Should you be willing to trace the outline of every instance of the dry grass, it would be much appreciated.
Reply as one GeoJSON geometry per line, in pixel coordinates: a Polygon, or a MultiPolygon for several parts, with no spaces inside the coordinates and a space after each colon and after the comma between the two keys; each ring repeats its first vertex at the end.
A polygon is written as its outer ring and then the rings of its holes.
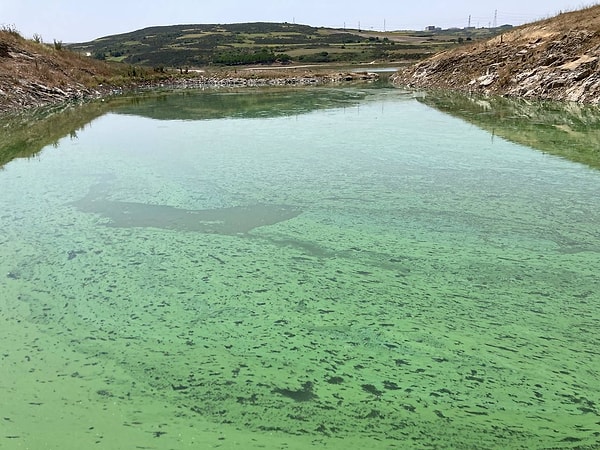
{"type": "Polygon", "coordinates": [[[519,27],[484,42],[473,43],[438,54],[400,73],[396,78],[397,83],[421,87],[449,89],[470,92],[479,92],[595,103],[600,102],[600,80],[595,66],[600,44],[600,4],[519,27]]]}
{"type": "Polygon", "coordinates": [[[85,56],[66,50],[58,50],[51,46],[27,40],[15,34],[0,30],[0,45],[8,50],[4,56],[0,56],[0,79],[13,79],[17,78],[22,81],[30,81],[52,86],[66,86],[74,82],[87,87],[94,87],[116,75],[118,71],[109,65],[85,56]]]}
{"type": "Polygon", "coordinates": [[[45,105],[71,99],[95,95],[98,90],[109,91],[111,86],[127,86],[139,80],[140,75],[145,75],[148,71],[136,68],[134,74],[131,67],[126,65],[103,62],[69,50],[59,45],[49,45],[23,38],[14,30],[0,29],[0,112],[21,109],[25,107],[45,105]]]}

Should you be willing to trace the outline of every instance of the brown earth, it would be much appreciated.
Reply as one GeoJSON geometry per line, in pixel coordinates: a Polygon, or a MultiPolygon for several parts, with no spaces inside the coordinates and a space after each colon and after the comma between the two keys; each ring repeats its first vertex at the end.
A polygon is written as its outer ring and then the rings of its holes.
{"type": "Polygon", "coordinates": [[[115,70],[108,65],[70,51],[58,50],[53,46],[46,45],[24,39],[16,33],[3,30],[0,34],[0,111],[20,109],[24,107],[37,106],[101,95],[103,81],[115,76],[115,70]]]}
{"type": "Polygon", "coordinates": [[[555,17],[513,29],[488,41],[467,45],[437,54],[394,75],[393,80],[395,84],[414,88],[443,89],[472,93],[493,94],[517,97],[559,100],[596,104],[600,103],[600,5],[577,11],[561,14],[555,17]]]}

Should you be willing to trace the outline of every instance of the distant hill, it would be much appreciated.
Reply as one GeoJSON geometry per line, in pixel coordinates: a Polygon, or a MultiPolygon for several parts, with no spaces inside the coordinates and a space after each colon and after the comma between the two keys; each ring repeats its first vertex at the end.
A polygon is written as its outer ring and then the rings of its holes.
{"type": "Polygon", "coordinates": [[[471,35],[479,37],[495,35],[496,30],[475,30],[468,33],[460,30],[421,32],[380,32],[364,30],[348,30],[313,27],[299,24],[258,22],[237,24],[195,24],[152,27],[117,35],[103,37],[90,42],[70,45],[73,50],[91,55],[96,58],[154,67],[200,67],[213,64],[226,65],[286,63],[292,61],[298,63],[362,62],[421,59],[436,52],[457,44],[460,40],[469,39],[471,35]]]}
{"type": "Polygon", "coordinates": [[[516,28],[486,41],[466,45],[437,54],[403,71],[394,77],[396,84],[421,88],[448,89],[457,91],[504,95],[518,97],[563,100],[587,103],[600,103],[600,23],[600,5],[562,14],[552,18],[516,28]]]}

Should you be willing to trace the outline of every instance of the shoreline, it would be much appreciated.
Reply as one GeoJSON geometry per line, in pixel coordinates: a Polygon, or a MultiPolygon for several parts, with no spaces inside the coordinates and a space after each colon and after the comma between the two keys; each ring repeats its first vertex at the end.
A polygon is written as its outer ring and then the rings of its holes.
{"type": "Polygon", "coordinates": [[[237,70],[234,74],[213,75],[175,76],[134,81],[124,84],[105,85],[101,84],[92,88],[77,84],[65,87],[48,86],[38,82],[21,81],[18,86],[13,86],[12,92],[7,94],[6,89],[0,89],[0,115],[16,114],[38,108],[57,106],[64,103],[93,101],[138,90],[160,89],[167,88],[179,89],[183,88],[254,87],[311,86],[357,82],[373,82],[379,80],[379,74],[372,72],[349,72],[345,71],[321,73],[285,73],[286,69],[280,69],[282,73],[273,73],[274,69],[244,69],[242,76],[237,70]]]}

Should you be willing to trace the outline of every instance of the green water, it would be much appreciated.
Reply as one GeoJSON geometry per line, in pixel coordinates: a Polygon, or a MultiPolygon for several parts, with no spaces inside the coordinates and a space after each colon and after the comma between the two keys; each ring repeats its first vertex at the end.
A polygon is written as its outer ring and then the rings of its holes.
{"type": "Polygon", "coordinates": [[[600,171],[506,141],[396,90],[311,89],[303,91],[190,92],[121,100],[104,115],[28,159],[13,159],[0,173],[0,449],[172,449],[195,448],[246,449],[600,449],[600,171]]]}

